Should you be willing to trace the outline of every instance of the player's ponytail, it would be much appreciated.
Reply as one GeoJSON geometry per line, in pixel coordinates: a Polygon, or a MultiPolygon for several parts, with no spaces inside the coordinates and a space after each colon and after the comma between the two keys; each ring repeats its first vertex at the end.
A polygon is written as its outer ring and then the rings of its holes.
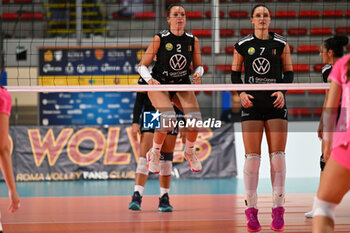
{"type": "Polygon", "coordinates": [[[343,35],[336,35],[332,37],[325,40],[324,43],[324,47],[328,50],[326,51],[332,50],[334,53],[334,57],[339,58],[343,56],[344,55],[344,51],[343,47],[347,45],[349,41],[347,36],[343,35]]]}

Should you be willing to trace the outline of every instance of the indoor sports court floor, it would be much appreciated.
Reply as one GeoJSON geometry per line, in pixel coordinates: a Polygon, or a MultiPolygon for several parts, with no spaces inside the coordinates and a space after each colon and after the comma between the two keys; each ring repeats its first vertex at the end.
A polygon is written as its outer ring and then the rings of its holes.
{"type": "MultiPolygon", "coordinates": [[[[133,189],[133,180],[111,181],[84,181],[16,183],[21,197],[21,209],[16,213],[12,215],[5,212],[8,204],[7,195],[7,189],[4,183],[0,183],[0,206],[2,213],[2,222],[5,233],[76,233],[80,232],[89,233],[106,233],[119,232],[152,233],[156,232],[169,233],[173,232],[190,233],[246,232],[243,195],[244,188],[242,179],[228,178],[224,179],[194,179],[178,180],[174,179],[171,185],[171,202],[175,211],[171,213],[161,213],[157,212],[159,185],[157,180],[149,180],[145,188],[141,212],[129,211],[128,207],[133,189]]],[[[312,205],[313,198],[318,186],[318,178],[287,178],[286,188],[287,194],[286,199],[285,232],[311,232],[311,220],[304,218],[304,212],[309,211],[312,205]]],[[[259,188],[259,218],[262,225],[262,232],[273,232],[269,226],[271,219],[271,187],[269,179],[260,179],[259,188]]],[[[336,211],[336,232],[350,232],[350,195],[347,195],[336,211]]]]}

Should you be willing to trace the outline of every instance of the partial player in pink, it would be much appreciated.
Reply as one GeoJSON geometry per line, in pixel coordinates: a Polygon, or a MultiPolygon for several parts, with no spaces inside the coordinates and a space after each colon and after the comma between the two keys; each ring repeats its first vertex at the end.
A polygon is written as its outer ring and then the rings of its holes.
{"type": "Polygon", "coordinates": [[[323,173],[317,195],[315,199],[313,209],[314,213],[313,226],[313,232],[333,232],[335,221],[335,208],[341,201],[350,188],[350,110],[350,55],[347,55],[336,62],[329,76],[331,84],[324,110],[323,117],[323,139],[325,156],[331,155],[323,173]],[[337,122],[337,113],[341,102],[341,108],[339,118],[337,122]]]}
{"type": "MultiPolygon", "coordinates": [[[[13,213],[19,209],[20,203],[19,197],[16,189],[14,176],[12,166],[12,160],[10,152],[10,148],[8,136],[9,134],[9,120],[11,109],[12,104],[10,95],[7,90],[0,86],[0,165],[4,179],[8,187],[9,193],[10,204],[8,208],[8,213],[13,213]]],[[[2,227],[0,222],[0,232],[2,232],[2,227]]]]}
{"type": "Polygon", "coordinates": [[[4,113],[10,116],[11,111],[12,103],[10,95],[5,88],[1,87],[0,88],[0,113],[4,113]]]}

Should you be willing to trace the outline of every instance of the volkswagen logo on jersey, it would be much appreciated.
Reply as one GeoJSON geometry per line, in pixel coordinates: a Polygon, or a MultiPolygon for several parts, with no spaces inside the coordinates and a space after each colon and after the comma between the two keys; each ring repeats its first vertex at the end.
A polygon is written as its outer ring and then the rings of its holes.
{"type": "Polygon", "coordinates": [[[187,62],[186,57],[181,54],[177,54],[173,55],[170,59],[169,63],[171,68],[176,71],[180,71],[181,70],[186,66],[187,62]]]}
{"type": "Polygon", "coordinates": [[[265,74],[269,71],[271,66],[269,61],[266,58],[260,57],[254,60],[252,65],[253,69],[256,73],[261,75],[265,74]]]}

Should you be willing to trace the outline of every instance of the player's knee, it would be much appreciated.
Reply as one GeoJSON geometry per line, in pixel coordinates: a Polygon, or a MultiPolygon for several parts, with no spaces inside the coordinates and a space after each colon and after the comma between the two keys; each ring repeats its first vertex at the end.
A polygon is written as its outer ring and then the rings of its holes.
{"type": "Polygon", "coordinates": [[[249,154],[246,154],[245,156],[244,173],[247,175],[257,174],[259,173],[260,163],[260,155],[258,154],[253,153],[249,154]]]}
{"type": "Polygon", "coordinates": [[[192,113],[188,113],[184,115],[184,117],[186,121],[186,125],[188,126],[188,130],[193,131],[198,130],[197,123],[198,121],[202,121],[202,117],[200,112],[190,112],[192,113]]]}
{"type": "Polygon", "coordinates": [[[313,216],[324,216],[329,218],[334,221],[335,217],[335,209],[337,205],[336,203],[333,203],[321,200],[317,197],[314,198],[313,211],[313,216]]]}
{"type": "Polygon", "coordinates": [[[171,176],[172,168],[172,161],[166,160],[161,160],[160,163],[160,171],[159,175],[162,176],[171,176]]]}
{"type": "Polygon", "coordinates": [[[161,129],[158,131],[165,132],[171,132],[175,127],[176,122],[177,120],[175,111],[165,111],[167,112],[162,112],[162,118],[161,129]]]}
{"type": "Polygon", "coordinates": [[[277,173],[281,173],[281,172],[285,173],[286,171],[285,156],[285,152],[279,151],[275,151],[277,152],[272,152],[270,155],[271,170],[277,173]]]}
{"type": "Polygon", "coordinates": [[[160,160],[168,161],[171,161],[172,163],[173,157],[173,153],[166,153],[162,151],[161,151],[160,155],[161,153],[160,160]]]}
{"type": "Polygon", "coordinates": [[[142,157],[140,157],[138,162],[137,165],[136,173],[147,175],[149,174],[149,171],[147,167],[147,163],[146,158],[142,157]]]}

